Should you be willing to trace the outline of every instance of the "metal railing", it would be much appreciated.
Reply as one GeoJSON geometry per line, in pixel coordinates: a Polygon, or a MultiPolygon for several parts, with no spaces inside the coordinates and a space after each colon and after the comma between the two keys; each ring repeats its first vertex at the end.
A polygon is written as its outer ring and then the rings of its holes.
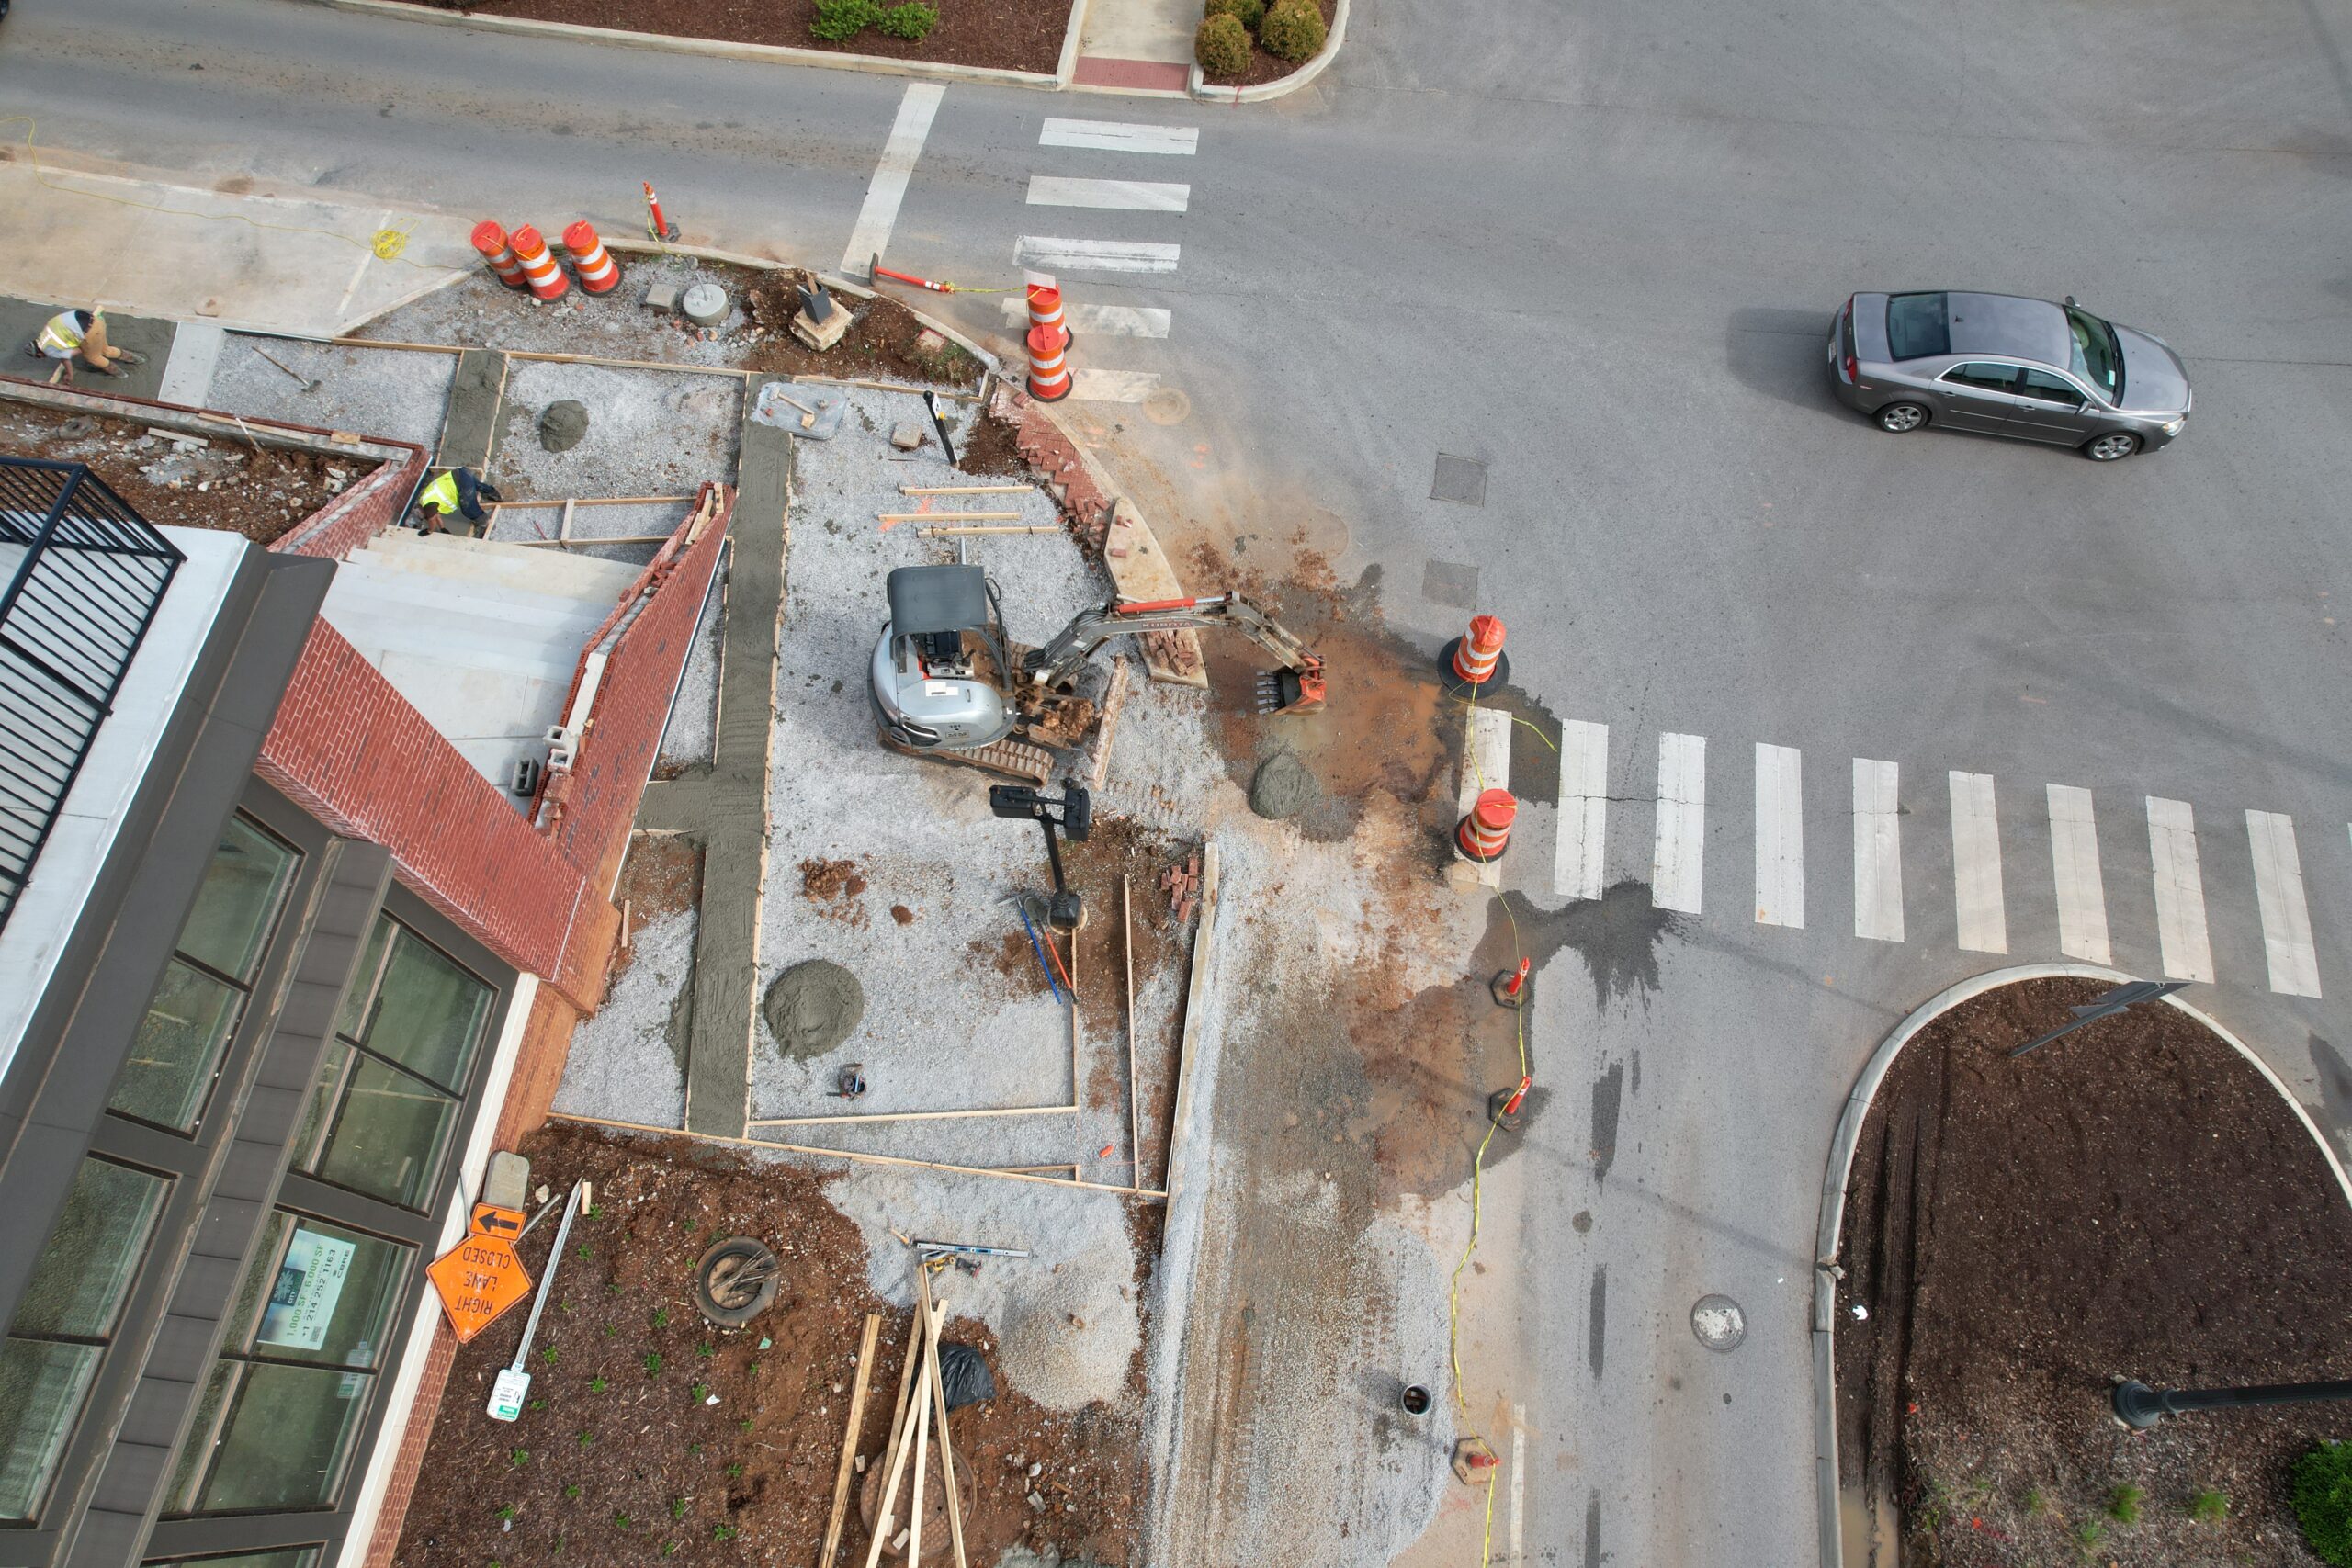
{"type": "Polygon", "coordinates": [[[183,556],[164,536],[80,464],[0,457],[0,927],[5,927],[183,556]]]}

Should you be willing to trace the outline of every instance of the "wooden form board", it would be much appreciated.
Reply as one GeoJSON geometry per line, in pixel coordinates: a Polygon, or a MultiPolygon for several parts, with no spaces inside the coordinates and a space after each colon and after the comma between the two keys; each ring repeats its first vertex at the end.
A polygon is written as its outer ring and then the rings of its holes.
{"type": "Polygon", "coordinates": [[[1191,1117],[1194,1067],[1198,1054],[1198,1038],[1208,1000],[1219,892],[1218,846],[1212,840],[1203,846],[1199,922],[1193,951],[1184,1025],[1179,1046],[1178,1078],[1164,1187],[1172,1202],[1184,1178],[1184,1134],[1191,1117]]]}

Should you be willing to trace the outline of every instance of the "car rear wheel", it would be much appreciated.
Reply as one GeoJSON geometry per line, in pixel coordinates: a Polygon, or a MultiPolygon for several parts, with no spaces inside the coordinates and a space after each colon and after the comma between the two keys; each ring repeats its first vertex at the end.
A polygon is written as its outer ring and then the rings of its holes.
{"type": "Polygon", "coordinates": [[[2109,432],[2094,438],[2082,448],[2086,456],[2096,461],[2109,462],[2128,457],[2138,451],[2141,444],[2138,436],[2127,432],[2109,432]]]}
{"type": "Polygon", "coordinates": [[[1907,433],[1922,427],[1928,423],[1929,416],[1926,407],[1913,402],[1897,402],[1881,408],[1874,416],[1879,427],[1891,433],[1907,433]]]}

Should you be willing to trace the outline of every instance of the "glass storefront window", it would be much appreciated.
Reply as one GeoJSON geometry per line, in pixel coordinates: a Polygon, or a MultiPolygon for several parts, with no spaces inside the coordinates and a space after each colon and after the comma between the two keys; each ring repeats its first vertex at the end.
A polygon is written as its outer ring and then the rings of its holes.
{"type": "Polygon", "coordinates": [[[390,917],[381,917],[338,1020],[339,1043],[330,1047],[294,1139],[295,1168],[343,1187],[413,1209],[427,1208],[458,1116],[461,1090],[477,1059],[496,995],[492,988],[390,917]]]}
{"type": "Polygon", "coordinates": [[[162,1178],[96,1158],[85,1158],[0,1349],[0,1520],[21,1521],[35,1518],[147,1246],[169,1183],[162,1178]]]}
{"type": "Polygon", "coordinates": [[[179,1132],[193,1132],[203,1113],[219,1067],[277,919],[300,856],[243,817],[232,817],[209,864],[204,883],[179,935],[173,961],[152,1003],[109,1100],[112,1111],[179,1132]]]}
{"type": "Polygon", "coordinates": [[[267,1362],[222,1362],[227,1371],[226,1408],[208,1476],[193,1505],[197,1511],[246,1511],[332,1506],[338,1495],[375,1378],[371,1373],[267,1362]]]}
{"type": "Polygon", "coordinates": [[[316,1546],[191,1558],[148,1559],[141,1568],[177,1568],[180,1564],[192,1568],[317,1568],[321,1561],[321,1548],[316,1546]]]}

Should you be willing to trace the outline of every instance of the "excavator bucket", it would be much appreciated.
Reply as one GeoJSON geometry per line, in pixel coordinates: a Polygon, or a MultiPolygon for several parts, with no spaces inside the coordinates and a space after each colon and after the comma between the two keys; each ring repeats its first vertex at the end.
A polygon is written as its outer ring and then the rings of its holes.
{"type": "Polygon", "coordinates": [[[1325,684],[1323,672],[1319,665],[1310,668],[1287,668],[1260,674],[1257,682],[1255,710],[1260,715],[1314,713],[1324,707],[1325,684]]]}

